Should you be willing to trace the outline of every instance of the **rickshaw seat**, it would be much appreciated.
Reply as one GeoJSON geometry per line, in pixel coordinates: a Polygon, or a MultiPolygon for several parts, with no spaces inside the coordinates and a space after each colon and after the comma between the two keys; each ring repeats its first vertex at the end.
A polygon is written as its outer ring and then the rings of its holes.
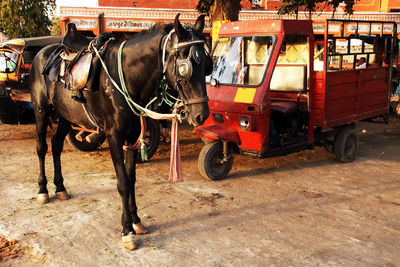
{"type": "Polygon", "coordinates": [[[271,104],[271,111],[273,112],[277,112],[285,116],[288,116],[293,114],[297,112],[298,108],[298,106],[296,102],[286,101],[272,101],[271,104]]]}

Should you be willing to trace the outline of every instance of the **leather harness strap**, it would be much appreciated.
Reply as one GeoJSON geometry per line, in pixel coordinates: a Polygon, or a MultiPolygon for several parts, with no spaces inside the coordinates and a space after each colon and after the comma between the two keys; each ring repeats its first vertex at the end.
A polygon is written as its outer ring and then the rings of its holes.
{"type": "Polygon", "coordinates": [[[187,99],[183,100],[184,104],[186,105],[199,104],[208,102],[209,99],[208,96],[203,97],[187,99]]]}

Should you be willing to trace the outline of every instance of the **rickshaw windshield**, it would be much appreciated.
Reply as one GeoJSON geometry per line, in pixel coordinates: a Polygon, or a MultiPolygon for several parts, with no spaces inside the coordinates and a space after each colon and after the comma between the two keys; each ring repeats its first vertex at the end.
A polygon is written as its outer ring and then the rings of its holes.
{"type": "Polygon", "coordinates": [[[19,54],[11,50],[7,49],[0,49],[0,72],[7,73],[11,73],[15,71],[18,63],[18,60],[19,54]]]}
{"type": "Polygon", "coordinates": [[[259,85],[262,81],[270,59],[274,45],[276,41],[276,36],[236,36],[232,37],[220,37],[213,52],[213,69],[212,73],[208,78],[216,79],[219,84],[229,84],[254,86],[259,85]]]}

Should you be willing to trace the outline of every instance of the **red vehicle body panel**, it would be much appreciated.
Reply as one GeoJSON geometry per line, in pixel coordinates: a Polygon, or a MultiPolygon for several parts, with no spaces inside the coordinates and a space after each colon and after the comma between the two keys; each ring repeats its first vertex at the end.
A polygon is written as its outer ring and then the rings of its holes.
{"type": "MultiPolygon", "coordinates": [[[[286,101],[298,103],[298,92],[284,92],[270,91],[270,81],[275,68],[283,38],[286,34],[308,35],[309,56],[307,68],[308,77],[307,92],[300,93],[299,104],[307,110],[309,115],[307,142],[313,144],[315,127],[326,129],[381,115],[388,112],[389,67],[375,67],[359,70],[333,71],[323,71],[315,72],[313,67],[314,57],[314,35],[311,21],[279,20],[259,20],[257,21],[242,21],[222,24],[219,35],[223,37],[236,36],[269,35],[277,35],[277,42],[271,55],[269,64],[262,83],[258,87],[248,86],[256,89],[252,103],[241,103],[235,102],[235,97],[239,89],[247,89],[236,85],[219,85],[215,87],[207,84],[207,91],[209,98],[210,115],[203,126],[197,127],[196,132],[200,137],[210,140],[218,140],[235,142],[241,150],[258,151],[260,155],[269,149],[271,109],[271,103],[275,101],[286,101]],[[251,126],[244,131],[238,124],[240,118],[248,118],[251,126]],[[218,129],[213,133],[209,132],[218,129]]],[[[327,48],[325,43],[325,52],[327,48]]]]}
{"type": "Polygon", "coordinates": [[[388,93],[389,71],[387,66],[382,68],[371,68],[359,70],[352,70],[337,72],[316,72],[314,91],[310,92],[314,101],[311,102],[314,125],[326,128],[330,128],[368,118],[379,116],[388,112],[388,93]]]}
{"type": "MultiPolygon", "coordinates": [[[[269,65],[263,82],[256,90],[252,104],[242,103],[238,103],[234,101],[237,91],[240,86],[221,85],[217,87],[207,86],[207,91],[209,98],[209,105],[211,113],[209,117],[203,126],[196,130],[196,133],[203,138],[210,140],[225,140],[225,134],[220,136],[213,134],[205,134],[205,130],[200,128],[210,129],[209,125],[223,125],[236,131],[239,137],[238,145],[248,150],[263,151],[269,148],[270,109],[271,99],[269,89],[269,84],[275,65],[278,55],[278,53],[274,53],[271,57],[271,64],[269,65]],[[243,117],[248,117],[251,121],[251,128],[243,131],[238,124],[238,120],[243,117]],[[213,113],[221,114],[224,120],[223,124],[214,120],[213,113]]],[[[256,34],[262,35],[269,34],[278,36],[278,40],[276,47],[280,47],[283,34],[287,33],[308,35],[312,34],[312,21],[305,21],[301,24],[293,20],[261,20],[256,23],[253,21],[244,21],[222,24],[219,35],[222,36],[230,36],[256,34]]]]}
{"type": "Polygon", "coordinates": [[[240,139],[238,133],[234,130],[230,128],[223,125],[214,124],[210,124],[203,127],[197,127],[195,130],[196,134],[201,136],[205,139],[210,141],[217,140],[226,141],[235,143],[240,144],[240,139]]]}

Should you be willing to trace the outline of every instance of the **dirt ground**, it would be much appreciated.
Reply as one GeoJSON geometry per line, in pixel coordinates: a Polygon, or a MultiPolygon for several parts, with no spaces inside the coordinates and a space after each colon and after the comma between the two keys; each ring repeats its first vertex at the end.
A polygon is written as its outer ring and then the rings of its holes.
{"type": "Polygon", "coordinates": [[[79,151],[66,143],[62,159],[65,184],[72,197],[68,202],[54,199],[53,170],[50,153],[47,158],[47,172],[51,202],[42,206],[36,203],[38,164],[35,151],[35,125],[0,125],[0,200],[1,266],[263,266],[268,265],[289,266],[400,266],[400,119],[390,118],[390,124],[360,122],[357,127],[360,138],[360,149],[357,161],[346,164],[337,162],[332,154],[322,148],[270,159],[252,159],[237,155],[229,178],[216,182],[203,179],[197,171],[197,157],[203,143],[189,130],[181,131],[181,147],[184,182],[176,184],[168,183],[169,145],[163,144],[151,162],[137,166],[137,200],[140,217],[150,233],[137,237],[138,249],[130,252],[122,248],[120,233],[121,202],[116,187],[116,179],[106,143],[97,151],[88,153],[79,151]]]}

